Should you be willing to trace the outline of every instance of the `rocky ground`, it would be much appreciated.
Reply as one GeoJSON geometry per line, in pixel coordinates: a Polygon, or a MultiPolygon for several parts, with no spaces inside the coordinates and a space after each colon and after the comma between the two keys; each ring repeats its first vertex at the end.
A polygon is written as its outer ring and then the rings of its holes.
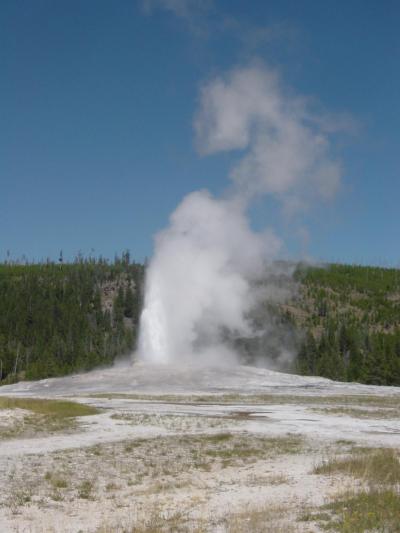
{"type": "Polygon", "coordinates": [[[65,378],[20,383],[0,388],[0,398],[44,398],[50,401],[67,399],[97,408],[97,413],[65,419],[62,425],[47,415],[31,413],[14,403],[0,408],[0,531],[39,532],[189,531],[232,532],[322,531],[328,525],[346,532],[332,505],[345,494],[353,496],[379,482],[380,489],[391,490],[393,478],[376,478],[385,469],[396,471],[400,446],[400,389],[337,383],[325,379],[301,377],[248,367],[160,367],[137,364],[120,366],[65,378]],[[359,464],[364,465],[362,475],[357,474],[359,464]]]}

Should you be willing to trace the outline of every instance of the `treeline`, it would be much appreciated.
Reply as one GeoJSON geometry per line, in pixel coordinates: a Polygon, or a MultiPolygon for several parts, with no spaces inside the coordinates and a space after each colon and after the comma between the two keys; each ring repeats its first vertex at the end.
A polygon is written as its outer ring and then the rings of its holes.
{"type": "Polygon", "coordinates": [[[102,364],[110,364],[117,355],[129,353],[135,347],[141,303],[141,289],[143,284],[144,266],[131,261],[129,252],[111,262],[101,259],[84,259],[80,256],[72,263],[64,264],[61,255],[58,263],[49,262],[38,264],[18,264],[7,262],[0,265],[0,378],[3,383],[24,379],[33,379],[61,375],[82,370],[88,370],[102,364]]]}
{"type": "Polygon", "coordinates": [[[288,306],[290,318],[297,329],[300,340],[297,359],[294,370],[302,374],[323,376],[339,380],[381,385],[400,385],[400,269],[342,265],[331,265],[326,268],[298,268],[295,277],[299,283],[299,294],[292,307],[288,306]]]}
{"type": "MultiPolygon", "coordinates": [[[[142,303],[145,266],[131,260],[127,251],[112,262],[102,259],[86,259],[79,257],[72,263],[64,263],[61,255],[58,263],[20,264],[6,262],[0,265],[0,382],[7,383],[22,379],[34,379],[63,375],[112,363],[117,356],[132,352],[136,344],[142,303]]],[[[289,290],[294,296],[283,305],[266,302],[254,313],[254,325],[259,334],[251,338],[231,340],[247,364],[264,364],[266,359],[276,367],[307,375],[325,376],[333,379],[373,384],[400,385],[400,270],[346,265],[331,265],[325,268],[306,267],[299,265],[293,277],[289,275],[290,268],[272,282],[275,289],[289,290]]]]}

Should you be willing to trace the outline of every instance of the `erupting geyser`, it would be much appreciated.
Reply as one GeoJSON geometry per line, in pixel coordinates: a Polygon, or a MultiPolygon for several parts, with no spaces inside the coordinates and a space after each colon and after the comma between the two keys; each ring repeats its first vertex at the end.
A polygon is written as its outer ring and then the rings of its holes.
{"type": "Polygon", "coordinates": [[[233,349],[226,343],[227,333],[239,336],[252,334],[247,313],[260,297],[269,296],[255,289],[254,280],[265,279],[266,266],[276,258],[282,244],[271,228],[259,233],[252,231],[246,213],[255,196],[270,195],[282,206],[286,216],[302,210],[311,198],[331,196],[337,189],[340,179],[339,165],[329,157],[329,141],[326,134],[336,129],[327,117],[316,117],[306,108],[304,99],[288,97],[281,88],[277,75],[264,66],[257,65],[249,68],[235,69],[224,78],[218,78],[202,88],[200,107],[195,120],[197,144],[200,153],[207,154],[236,149],[247,151],[231,171],[232,187],[223,199],[214,198],[207,190],[188,194],[171,216],[170,225],[156,236],[155,252],[147,271],[144,308],[140,323],[139,356],[142,360],[159,363],[186,361],[213,362],[236,358],[233,349]]]}
{"type": "Polygon", "coordinates": [[[270,259],[275,257],[280,243],[270,231],[259,234],[252,232],[240,205],[228,200],[217,200],[207,192],[201,191],[188,195],[172,215],[170,226],[157,236],[155,253],[147,272],[144,310],[142,315],[139,345],[141,357],[146,360],[156,362],[191,360],[212,360],[218,353],[218,359],[228,356],[228,350],[223,344],[223,329],[243,334],[249,334],[249,325],[245,317],[246,313],[254,303],[256,295],[250,284],[251,280],[259,278],[264,268],[268,251],[270,259]]]}
{"type": "Polygon", "coordinates": [[[140,327],[139,348],[140,353],[146,360],[157,363],[166,363],[170,357],[170,352],[167,341],[167,328],[166,313],[164,310],[163,300],[161,296],[161,292],[157,281],[153,279],[148,285],[146,292],[146,306],[141,315],[140,327]]]}

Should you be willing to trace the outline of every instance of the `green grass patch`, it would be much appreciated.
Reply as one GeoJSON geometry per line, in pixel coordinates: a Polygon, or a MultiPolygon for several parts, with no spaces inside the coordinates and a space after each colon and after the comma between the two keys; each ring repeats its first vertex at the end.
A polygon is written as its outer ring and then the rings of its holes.
{"type": "Polygon", "coordinates": [[[329,405],[343,407],[361,406],[399,408],[400,406],[400,395],[383,396],[363,395],[310,396],[302,395],[262,394],[221,394],[199,395],[184,394],[180,395],[158,395],[111,393],[100,393],[87,396],[90,397],[112,400],[119,399],[146,402],[160,403],[206,405],[236,405],[240,404],[247,405],[280,405],[284,404],[305,405],[329,405]]]}
{"type": "Polygon", "coordinates": [[[353,418],[382,419],[396,419],[400,418],[400,413],[398,409],[392,408],[382,408],[378,409],[374,408],[367,409],[347,407],[343,406],[339,406],[337,407],[317,408],[313,408],[313,411],[319,412],[323,414],[338,416],[349,416],[353,418]]]}
{"type": "Polygon", "coordinates": [[[84,499],[91,499],[92,497],[92,492],[94,488],[94,484],[93,481],[89,480],[85,480],[83,481],[82,481],[78,488],[78,494],[79,498],[84,499]]]}
{"type": "Polygon", "coordinates": [[[314,474],[332,475],[338,473],[349,475],[363,480],[371,484],[392,485],[400,483],[400,463],[398,455],[395,450],[389,449],[374,450],[369,452],[365,450],[358,452],[356,449],[351,456],[343,458],[334,458],[317,466],[314,470],[314,474]]]}
{"type": "MultiPolygon", "coordinates": [[[[337,531],[341,533],[363,533],[368,531],[394,533],[400,532],[400,496],[396,491],[387,489],[382,491],[376,490],[365,491],[352,495],[342,495],[321,508],[331,513],[331,518],[323,516],[323,520],[319,524],[323,529],[337,531]]],[[[313,518],[321,520],[321,515],[317,515],[313,518]]]]}
{"type": "Polygon", "coordinates": [[[48,471],[45,475],[45,480],[49,482],[54,489],[63,489],[68,487],[68,482],[64,474],[62,473],[56,472],[52,472],[48,471]]]}
{"type": "Polygon", "coordinates": [[[212,444],[214,443],[215,444],[230,440],[232,438],[232,434],[230,433],[218,433],[214,435],[208,435],[207,437],[207,441],[212,444]]]}
{"type": "Polygon", "coordinates": [[[244,509],[238,513],[233,512],[228,514],[224,521],[225,529],[226,533],[241,533],[245,532],[258,533],[294,533],[299,530],[288,522],[287,518],[289,509],[285,505],[275,506],[268,503],[262,506],[244,509]]]}
{"type": "Polygon", "coordinates": [[[34,437],[40,435],[61,431],[74,430],[77,425],[76,418],[82,416],[88,416],[100,413],[101,411],[91,406],[69,401],[26,398],[8,397],[0,396],[0,409],[6,410],[21,409],[28,412],[27,414],[8,420],[6,425],[0,427],[0,439],[8,439],[24,437],[34,437]]]}
{"type": "Polygon", "coordinates": [[[18,408],[28,410],[36,414],[55,416],[59,418],[63,418],[94,415],[100,413],[100,411],[94,407],[75,402],[60,400],[39,399],[33,398],[28,398],[6,397],[0,396],[0,409],[13,409],[18,408]]]}
{"type": "Polygon", "coordinates": [[[233,465],[238,461],[256,460],[277,455],[283,455],[297,453],[301,450],[303,443],[302,439],[296,436],[292,436],[272,438],[268,438],[249,436],[245,434],[237,434],[222,433],[213,435],[203,435],[191,440],[192,445],[197,445],[197,452],[203,460],[208,457],[222,461],[224,467],[233,465]]]}

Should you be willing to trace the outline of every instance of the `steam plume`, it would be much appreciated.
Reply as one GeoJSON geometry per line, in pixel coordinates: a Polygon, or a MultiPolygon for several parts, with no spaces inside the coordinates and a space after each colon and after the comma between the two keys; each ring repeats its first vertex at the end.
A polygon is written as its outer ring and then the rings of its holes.
{"type": "Polygon", "coordinates": [[[340,167],[329,155],[330,144],[324,129],[329,130],[330,121],[315,116],[307,109],[305,99],[286,95],[275,72],[262,66],[252,66],[248,68],[232,70],[226,77],[213,80],[202,89],[199,109],[195,121],[198,148],[201,153],[206,154],[232,150],[245,150],[244,156],[231,170],[230,177],[236,188],[236,194],[249,201],[255,196],[268,194],[274,196],[287,208],[303,208],[319,197],[330,198],[336,193],[340,180],[340,167]]]}
{"type": "Polygon", "coordinates": [[[200,359],[214,362],[234,355],[224,342],[226,330],[239,336],[248,336],[252,333],[247,314],[262,294],[255,290],[253,281],[261,278],[281,250],[282,244],[271,228],[259,234],[250,229],[247,212],[252,200],[259,195],[272,195],[281,205],[286,214],[304,209],[317,198],[328,198],[334,194],[340,183],[340,167],[329,155],[329,140],[322,126],[326,121],[313,116],[308,110],[304,100],[285,93],[276,74],[262,64],[235,69],[223,77],[212,80],[203,87],[200,94],[200,103],[194,123],[199,153],[208,154],[231,150],[242,150],[242,158],[230,171],[232,186],[227,197],[219,200],[206,191],[194,192],[185,197],[170,218],[170,225],[156,236],[155,251],[147,272],[144,309],[141,319],[139,355],[144,360],[159,362],[200,359]]]}

